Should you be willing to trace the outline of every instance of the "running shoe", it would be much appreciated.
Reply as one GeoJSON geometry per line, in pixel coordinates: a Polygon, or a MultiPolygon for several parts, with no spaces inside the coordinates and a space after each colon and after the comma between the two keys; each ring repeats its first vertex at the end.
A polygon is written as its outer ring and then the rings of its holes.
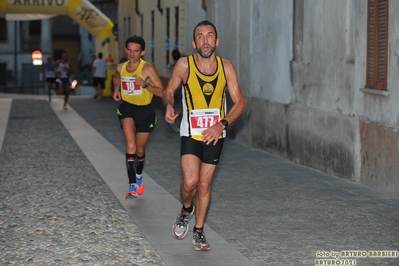
{"type": "Polygon", "coordinates": [[[133,198],[137,197],[136,185],[137,187],[136,183],[131,183],[133,184],[129,184],[129,190],[130,191],[126,192],[126,198],[133,198]]]}
{"type": "Polygon", "coordinates": [[[142,179],[143,178],[136,178],[137,187],[136,187],[138,195],[142,195],[143,194],[145,189],[145,185],[142,179]]]}
{"type": "Polygon", "coordinates": [[[194,246],[194,249],[199,251],[204,250],[208,251],[209,249],[210,251],[210,245],[206,239],[205,234],[204,232],[194,231],[193,236],[193,238],[192,242],[194,246]]]}
{"type": "Polygon", "coordinates": [[[195,210],[195,207],[194,207],[192,212],[190,213],[186,212],[183,210],[180,212],[179,213],[172,227],[172,234],[174,238],[180,240],[186,237],[187,233],[188,233],[189,223],[190,218],[193,214],[195,210]]]}

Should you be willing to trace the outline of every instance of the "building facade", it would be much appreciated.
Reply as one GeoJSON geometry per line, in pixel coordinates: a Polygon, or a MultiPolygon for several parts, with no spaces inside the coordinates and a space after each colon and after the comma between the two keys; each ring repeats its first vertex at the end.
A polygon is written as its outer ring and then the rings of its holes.
{"type": "MultiPolygon", "coordinates": [[[[398,1],[380,0],[357,1],[353,0],[321,1],[313,0],[284,0],[278,1],[244,0],[208,0],[204,1],[167,1],[179,6],[180,14],[178,46],[183,53],[188,54],[193,52],[191,45],[193,27],[199,20],[208,19],[216,24],[220,41],[217,53],[235,64],[241,87],[247,102],[247,111],[228,131],[229,136],[242,143],[282,156],[299,164],[311,167],[333,175],[363,184],[394,196],[399,196],[399,125],[398,88],[398,66],[399,47],[397,39],[399,28],[397,21],[399,6],[398,1]]],[[[119,31],[125,31],[126,35],[139,34],[150,40],[154,55],[147,51],[146,60],[154,63],[161,75],[167,76],[165,48],[174,44],[173,28],[167,34],[168,25],[174,25],[173,20],[168,24],[164,1],[138,1],[130,1],[134,11],[129,23],[121,21],[129,12],[119,18],[119,31]],[[165,9],[163,14],[158,7],[165,9]],[[120,27],[126,23],[129,27],[120,27]]],[[[124,47],[119,42],[119,51],[124,47]]]]}

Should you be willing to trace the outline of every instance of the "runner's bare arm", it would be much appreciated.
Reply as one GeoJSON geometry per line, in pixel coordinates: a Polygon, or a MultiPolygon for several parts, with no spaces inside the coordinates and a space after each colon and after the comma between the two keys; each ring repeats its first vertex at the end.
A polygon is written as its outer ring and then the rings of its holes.
{"type": "Polygon", "coordinates": [[[148,63],[143,67],[143,77],[145,77],[145,81],[140,78],[136,78],[136,82],[139,86],[143,86],[146,81],[148,83],[148,87],[146,89],[156,96],[161,97],[162,97],[164,89],[162,81],[159,76],[157,71],[154,66],[148,63]]]}
{"type": "Polygon", "coordinates": [[[225,118],[230,124],[236,121],[239,117],[245,110],[246,104],[239,85],[236,71],[234,66],[231,62],[227,60],[223,60],[224,67],[227,80],[227,87],[230,97],[234,104],[233,105],[228,112],[225,118]]]}

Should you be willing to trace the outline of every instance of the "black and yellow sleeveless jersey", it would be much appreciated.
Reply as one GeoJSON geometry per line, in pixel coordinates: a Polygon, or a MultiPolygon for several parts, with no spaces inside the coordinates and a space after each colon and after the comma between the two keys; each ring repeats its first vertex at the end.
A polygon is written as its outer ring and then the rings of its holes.
{"type": "Polygon", "coordinates": [[[150,91],[136,84],[134,76],[137,76],[145,79],[142,74],[143,65],[147,62],[141,59],[140,63],[137,69],[133,72],[128,72],[126,69],[128,62],[123,63],[120,74],[121,76],[121,92],[122,100],[129,103],[140,106],[148,105],[151,103],[153,95],[150,91]]]}
{"type": "MultiPolygon", "coordinates": [[[[194,139],[202,141],[202,131],[217,123],[226,116],[226,80],[225,73],[221,57],[216,56],[217,66],[214,74],[208,75],[201,73],[197,67],[193,55],[187,57],[189,69],[188,74],[188,78],[186,82],[183,86],[183,94],[182,98],[183,108],[183,116],[180,129],[180,135],[190,137],[194,139]]],[[[226,131],[224,130],[220,138],[224,138],[226,135],[226,131]]]]}

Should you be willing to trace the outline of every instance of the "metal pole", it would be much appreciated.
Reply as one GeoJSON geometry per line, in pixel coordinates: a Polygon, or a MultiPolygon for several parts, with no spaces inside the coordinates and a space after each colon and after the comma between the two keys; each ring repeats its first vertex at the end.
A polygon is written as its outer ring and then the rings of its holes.
{"type": "Polygon", "coordinates": [[[14,24],[14,33],[15,31],[14,38],[14,86],[17,85],[18,77],[17,59],[18,58],[17,51],[18,46],[17,45],[17,39],[19,31],[18,30],[18,21],[15,21],[14,24]]]}

